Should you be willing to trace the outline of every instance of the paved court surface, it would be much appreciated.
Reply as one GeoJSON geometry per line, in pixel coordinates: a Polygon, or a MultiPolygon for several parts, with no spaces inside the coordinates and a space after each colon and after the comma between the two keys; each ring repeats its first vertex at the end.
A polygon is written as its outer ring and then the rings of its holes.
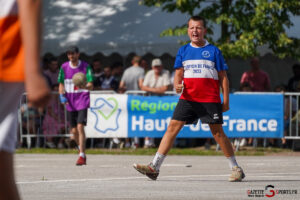
{"type": "Polygon", "coordinates": [[[292,156],[259,156],[255,157],[249,156],[241,157],[237,157],[239,164],[243,167],[246,174],[246,178],[243,182],[235,183],[228,183],[227,179],[230,172],[226,158],[219,156],[168,156],[165,161],[157,181],[152,181],[135,171],[132,167],[133,162],[148,163],[152,160],[152,156],[103,155],[88,155],[88,165],[79,167],[74,165],[78,155],[22,154],[15,155],[15,165],[17,184],[23,200],[74,200],[89,199],[93,200],[100,199],[163,199],[167,200],[174,199],[201,199],[208,200],[223,199],[300,199],[300,157],[292,156]],[[264,195],[273,195],[272,191],[282,193],[269,198],[264,195]],[[266,189],[267,185],[272,185],[266,189]]]}

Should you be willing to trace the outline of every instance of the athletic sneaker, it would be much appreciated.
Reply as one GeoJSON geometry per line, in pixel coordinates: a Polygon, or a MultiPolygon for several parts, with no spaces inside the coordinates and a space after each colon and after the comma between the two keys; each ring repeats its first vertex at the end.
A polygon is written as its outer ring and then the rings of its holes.
{"type": "Polygon", "coordinates": [[[229,177],[228,181],[231,182],[238,182],[242,181],[243,178],[245,178],[245,175],[241,167],[234,166],[236,167],[233,167],[231,176],[229,177]]]}
{"type": "Polygon", "coordinates": [[[136,170],[142,174],[146,175],[148,177],[153,180],[156,180],[159,174],[159,171],[155,170],[155,169],[151,162],[149,165],[145,165],[135,164],[133,166],[136,170]]]}
{"type": "Polygon", "coordinates": [[[76,163],[77,166],[86,165],[86,157],[79,156],[79,157],[76,163]]]}

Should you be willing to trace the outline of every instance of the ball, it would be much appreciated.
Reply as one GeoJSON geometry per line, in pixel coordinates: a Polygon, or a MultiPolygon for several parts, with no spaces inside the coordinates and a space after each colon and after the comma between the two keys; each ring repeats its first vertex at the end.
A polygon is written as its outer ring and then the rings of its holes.
{"type": "Polygon", "coordinates": [[[72,80],[75,86],[80,87],[78,88],[83,88],[85,87],[87,82],[86,75],[84,73],[80,72],[79,72],[75,74],[74,74],[72,78],[72,80]]]}

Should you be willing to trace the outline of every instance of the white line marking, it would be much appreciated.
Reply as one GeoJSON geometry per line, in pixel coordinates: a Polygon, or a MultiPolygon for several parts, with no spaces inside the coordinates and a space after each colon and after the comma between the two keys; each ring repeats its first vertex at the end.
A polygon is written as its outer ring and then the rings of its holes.
{"type": "MultiPolygon", "coordinates": [[[[31,184],[50,183],[70,182],[77,182],[96,181],[105,181],[124,180],[128,180],[143,179],[146,177],[144,176],[141,176],[137,177],[115,177],[109,178],[89,179],[68,179],[54,180],[50,180],[30,181],[20,181],[16,183],[18,184],[31,184]]],[[[293,175],[298,174],[300,174],[300,173],[263,173],[261,174],[246,174],[247,178],[252,177],[271,178],[290,178],[291,176],[296,178],[298,178],[293,175]],[[282,175],[280,176],[272,176],[272,174],[278,175],[282,175]]],[[[210,177],[226,177],[230,175],[228,174],[221,174],[217,175],[189,175],[167,176],[163,176],[159,177],[162,179],[167,178],[191,178],[210,177]]]]}

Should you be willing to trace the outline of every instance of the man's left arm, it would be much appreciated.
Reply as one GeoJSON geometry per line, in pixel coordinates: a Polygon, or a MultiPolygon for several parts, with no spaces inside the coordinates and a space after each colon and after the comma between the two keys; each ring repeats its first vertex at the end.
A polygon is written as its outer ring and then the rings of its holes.
{"type": "Polygon", "coordinates": [[[220,71],[219,70],[218,75],[219,79],[221,88],[222,89],[223,97],[222,111],[225,112],[229,110],[229,82],[226,71],[224,70],[220,71]]]}

